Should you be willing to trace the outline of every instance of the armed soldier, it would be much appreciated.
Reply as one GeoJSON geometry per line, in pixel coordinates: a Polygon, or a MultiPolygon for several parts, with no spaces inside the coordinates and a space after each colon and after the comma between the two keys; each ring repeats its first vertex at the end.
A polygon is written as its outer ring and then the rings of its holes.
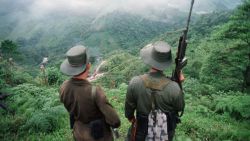
{"type": "Polygon", "coordinates": [[[149,65],[151,67],[148,74],[143,75],[134,77],[130,82],[127,92],[125,104],[125,115],[132,124],[132,125],[128,132],[127,141],[172,141],[174,136],[176,126],[180,121],[179,117],[183,115],[184,109],[184,95],[182,89],[182,82],[184,78],[181,71],[183,67],[187,64],[187,60],[185,56],[185,53],[187,45],[187,36],[194,0],[192,0],[186,27],[181,36],[180,36],[177,54],[175,61],[176,65],[171,78],[167,78],[163,73],[163,70],[167,68],[171,65],[172,60],[171,51],[171,47],[165,42],[159,41],[152,44],[147,45],[140,51],[140,55],[145,64],[149,65]],[[134,114],[136,110],[136,117],[134,114]],[[179,112],[181,113],[179,116],[179,112]]]}
{"type": "MultiPolygon", "coordinates": [[[[170,67],[172,62],[171,51],[170,46],[165,42],[159,41],[152,44],[145,46],[140,52],[140,56],[145,63],[151,67],[149,73],[139,76],[134,77],[130,82],[127,91],[125,105],[125,115],[128,120],[132,122],[132,126],[128,132],[127,141],[143,141],[152,139],[153,141],[154,136],[148,137],[150,130],[149,126],[150,120],[149,114],[153,108],[161,110],[162,112],[166,114],[167,123],[166,132],[168,140],[172,141],[175,131],[176,125],[179,121],[178,122],[177,112],[182,111],[184,107],[184,97],[179,85],[163,74],[163,70],[170,67]],[[136,116],[134,114],[136,110],[136,116]]],[[[164,120],[160,123],[163,124],[164,120]]],[[[160,118],[155,120],[161,120],[160,118]]],[[[161,132],[158,133],[161,134],[161,132]]]]}
{"type": "Polygon", "coordinates": [[[86,52],[86,47],[80,45],[73,47],[66,53],[67,59],[62,63],[60,68],[63,73],[73,77],[63,83],[60,89],[60,99],[71,116],[71,122],[73,129],[73,135],[76,141],[112,141],[113,139],[112,133],[110,127],[116,128],[120,126],[120,120],[117,113],[109,103],[101,87],[96,87],[91,84],[87,79],[91,65],[88,60],[88,56],[86,52]]]}
{"type": "Polygon", "coordinates": [[[128,132],[127,141],[172,141],[174,136],[176,126],[180,121],[179,117],[183,115],[184,109],[184,95],[182,89],[182,82],[184,78],[181,71],[183,67],[187,64],[187,60],[185,56],[185,53],[187,45],[187,36],[194,0],[192,0],[187,22],[187,26],[180,37],[179,42],[177,54],[175,61],[176,65],[172,75],[171,79],[166,77],[163,73],[163,70],[167,68],[171,65],[172,60],[171,53],[171,47],[165,42],[160,41],[150,44],[145,47],[140,51],[140,55],[145,64],[149,65],[151,67],[148,74],[143,75],[134,77],[130,82],[127,92],[125,104],[125,115],[132,124],[132,125],[128,132]],[[136,110],[136,118],[134,113],[136,110]],[[179,116],[179,111],[181,113],[179,116]]]}

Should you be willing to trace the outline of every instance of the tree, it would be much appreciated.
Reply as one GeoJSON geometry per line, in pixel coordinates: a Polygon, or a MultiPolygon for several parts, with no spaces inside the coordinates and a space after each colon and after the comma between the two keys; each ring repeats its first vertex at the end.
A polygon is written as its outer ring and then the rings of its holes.
{"type": "Polygon", "coordinates": [[[250,46],[250,0],[244,0],[243,4],[238,7],[238,8],[232,16],[230,21],[222,27],[222,29],[219,33],[219,34],[222,38],[224,37],[230,39],[240,39],[244,42],[247,43],[248,46],[250,46]]]}
{"type": "Polygon", "coordinates": [[[10,40],[5,40],[1,42],[0,51],[0,56],[2,56],[4,58],[8,58],[15,57],[13,56],[19,54],[17,50],[17,46],[18,48],[17,44],[10,40]]]}

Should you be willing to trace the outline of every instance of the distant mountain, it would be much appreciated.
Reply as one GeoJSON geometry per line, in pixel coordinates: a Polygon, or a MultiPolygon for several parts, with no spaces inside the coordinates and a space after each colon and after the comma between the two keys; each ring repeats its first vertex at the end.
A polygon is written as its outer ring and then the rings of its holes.
{"type": "Polygon", "coordinates": [[[219,11],[233,9],[238,6],[238,5],[242,3],[242,0],[196,0],[195,2],[194,9],[196,13],[209,13],[215,11],[219,11]]]}
{"type": "Polygon", "coordinates": [[[68,15],[63,17],[59,15],[51,15],[42,19],[33,19],[24,15],[21,16],[22,20],[9,18],[8,16],[2,16],[2,19],[5,18],[6,24],[1,23],[0,27],[5,30],[1,30],[1,39],[11,39],[17,42],[25,56],[32,59],[26,60],[30,63],[39,63],[44,56],[62,57],[67,49],[77,44],[82,44],[91,48],[97,48],[101,53],[109,52],[116,49],[123,49],[134,48],[145,42],[149,41],[156,36],[173,29],[173,27],[178,28],[182,24],[178,21],[181,17],[185,18],[185,14],[179,12],[180,18],[173,18],[168,23],[166,20],[162,21],[154,19],[154,20],[137,15],[133,15],[122,11],[114,11],[98,18],[96,18],[85,16],[72,16],[68,15]]]}
{"type": "MultiPolygon", "coordinates": [[[[27,0],[20,1],[16,0],[2,0],[0,3],[0,40],[9,39],[16,41],[21,48],[21,50],[26,57],[33,59],[25,60],[31,63],[39,63],[44,56],[62,57],[62,54],[69,48],[77,44],[82,44],[102,53],[108,52],[117,49],[127,49],[132,50],[136,48],[141,47],[156,37],[167,31],[172,31],[176,29],[184,27],[187,15],[186,11],[188,11],[190,5],[190,1],[179,0],[173,1],[168,0],[169,3],[156,6],[144,5],[143,9],[133,9],[129,8],[111,9],[108,6],[94,12],[81,12],[85,10],[78,12],[60,8],[53,11],[41,9],[38,9],[40,5],[34,4],[37,1],[27,0]]],[[[241,0],[226,0],[222,1],[212,0],[196,0],[194,8],[195,12],[200,12],[199,10],[210,12],[217,9],[223,10],[235,7],[241,0]]],[[[194,14],[192,18],[196,18],[194,14]]]]}

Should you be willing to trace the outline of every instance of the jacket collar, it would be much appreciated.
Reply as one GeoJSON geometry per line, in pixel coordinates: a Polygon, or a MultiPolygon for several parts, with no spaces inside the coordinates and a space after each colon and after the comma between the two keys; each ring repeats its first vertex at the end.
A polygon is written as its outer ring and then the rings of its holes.
{"type": "Polygon", "coordinates": [[[166,76],[162,73],[164,72],[158,72],[160,71],[156,72],[151,72],[147,73],[149,74],[149,76],[155,77],[159,77],[166,76]]]}
{"type": "Polygon", "coordinates": [[[89,85],[88,84],[90,85],[91,84],[88,80],[84,79],[80,79],[72,78],[70,80],[73,84],[82,85],[87,85],[85,84],[89,85]]]}

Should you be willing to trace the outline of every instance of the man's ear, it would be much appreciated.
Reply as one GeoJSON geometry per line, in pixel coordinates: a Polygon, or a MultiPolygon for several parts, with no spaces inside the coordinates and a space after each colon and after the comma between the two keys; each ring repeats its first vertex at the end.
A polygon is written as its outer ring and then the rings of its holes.
{"type": "Polygon", "coordinates": [[[91,68],[91,63],[88,63],[86,67],[88,70],[91,68]]]}

